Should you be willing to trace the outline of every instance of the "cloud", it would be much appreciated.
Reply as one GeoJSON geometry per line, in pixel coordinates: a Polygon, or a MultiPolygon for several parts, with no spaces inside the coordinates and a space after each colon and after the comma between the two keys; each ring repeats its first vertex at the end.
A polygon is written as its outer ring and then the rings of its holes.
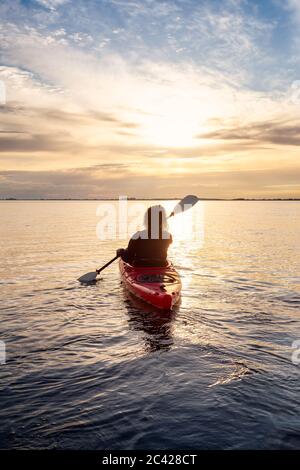
{"type": "Polygon", "coordinates": [[[296,19],[299,20],[300,20],[300,5],[299,0],[287,0],[287,5],[290,10],[296,15],[296,19]]]}
{"type": "Polygon", "coordinates": [[[221,140],[243,141],[249,144],[250,141],[254,146],[255,145],[260,142],[266,144],[271,144],[293,146],[300,146],[300,122],[279,122],[275,121],[273,122],[262,122],[228,128],[222,128],[206,134],[200,135],[199,138],[221,140]]]}
{"type": "Polygon", "coordinates": [[[35,0],[37,3],[51,10],[54,10],[64,4],[68,2],[70,0],[35,0]]]}
{"type": "Polygon", "coordinates": [[[131,172],[121,163],[112,165],[102,165],[91,167],[57,171],[0,171],[0,197],[37,198],[43,197],[52,198],[87,198],[118,197],[120,185],[123,188],[123,193],[130,197],[153,197],[153,191],[161,197],[174,197],[186,193],[188,189],[202,197],[216,197],[216,190],[219,190],[218,196],[227,198],[242,197],[278,197],[278,186],[285,197],[300,197],[299,171],[298,175],[293,168],[278,168],[272,171],[264,169],[241,171],[228,171],[224,172],[212,171],[194,175],[189,179],[188,186],[184,175],[175,174],[171,177],[159,177],[154,173],[147,175],[131,172]]]}
{"type": "MultiPolygon", "coordinates": [[[[25,132],[13,130],[0,130],[0,134],[22,134],[25,132]]],[[[1,152],[1,148],[0,150],[1,152]]]]}
{"type": "Polygon", "coordinates": [[[93,121],[97,123],[107,123],[115,126],[119,128],[134,129],[138,127],[138,124],[133,122],[127,122],[109,113],[91,110],[87,110],[86,112],[72,112],[54,109],[46,109],[36,108],[32,110],[32,111],[39,115],[52,120],[57,121],[73,124],[86,125],[91,125],[93,121]]]}
{"type": "MultiPolygon", "coordinates": [[[[0,153],[15,152],[19,152],[24,153],[31,152],[41,152],[45,151],[49,152],[54,151],[64,151],[70,149],[70,145],[67,141],[63,141],[58,135],[54,140],[53,136],[45,135],[25,135],[25,137],[9,137],[0,135],[0,153]]],[[[21,135],[24,134],[19,132],[21,135]]]]}
{"type": "MultiPolygon", "coordinates": [[[[234,2],[226,0],[220,2],[194,1],[179,2],[150,0],[140,1],[125,1],[115,0],[108,2],[100,2],[89,0],[65,3],[59,0],[40,0],[40,4],[52,7],[51,13],[43,16],[43,29],[40,28],[40,9],[30,8],[30,22],[25,10],[15,6],[15,17],[20,11],[27,20],[23,29],[26,30],[26,36],[22,38],[23,45],[29,44],[33,37],[37,45],[42,42],[46,47],[57,44],[73,44],[77,47],[84,47],[99,54],[105,50],[127,57],[132,60],[141,59],[178,61],[178,51],[185,60],[201,63],[206,67],[226,73],[229,79],[234,75],[247,82],[261,60],[271,60],[275,57],[269,53],[269,41],[276,24],[257,15],[254,8],[248,8],[247,14],[243,8],[243,2],[234,2]],[[62,7],[53,15],[53,10],[58,4],[62,7]]],[[[5,33],[2,41],[8,44],[13,28],[16,46],[22,35],[21,22],[4,22],[5,33]]],[[[12,12],[8,20],[14,16],[12,12]]]]}

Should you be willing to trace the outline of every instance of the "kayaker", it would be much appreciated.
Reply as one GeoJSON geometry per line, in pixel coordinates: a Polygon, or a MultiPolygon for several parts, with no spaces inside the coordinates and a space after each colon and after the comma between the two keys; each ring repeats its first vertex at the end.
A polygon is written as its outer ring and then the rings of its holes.
{"type": "Polygon", "coordinates": [[[159,205],[148,208],[144,217],[144,230],[136,232],[130,239],[127,249],[117,249],[117,255],[119,256],[126,262],[134,266],[165,266],[168,264],[167,257],[168,248],[172,242],[172,236],[168,231],[167,217],[165,209],[162,206],[159,205]]]}

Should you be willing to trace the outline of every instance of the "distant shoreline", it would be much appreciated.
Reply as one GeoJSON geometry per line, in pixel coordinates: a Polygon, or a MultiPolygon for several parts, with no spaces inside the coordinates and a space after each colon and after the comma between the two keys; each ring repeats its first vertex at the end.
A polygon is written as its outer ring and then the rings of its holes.
{"type": "MultiPolygon", "coordinates": [[[[88,202],[97,201],[119,201],[119,198],[62,198],[12,198],[0,198],[0,202],[20,202],[24,201],[31,202],[43,201],[47,202],[62,201],[66,202],[68,201],[79,202],[90,201],[88,202]]],[[[219,198],[199,198],[200,201],[225,201],[229,202],[240,201],[265,202],[269,201],[272,202],[279,201],[283,202],[292,201],[300,201],[300,198],[235,198],[231,199],[219,198]]],[[[169,201],[173,200],[175,201],[180,200],[180,197],[176,198],[130,198],[130,197],[126,199],[129,201],[169,201]]]]}

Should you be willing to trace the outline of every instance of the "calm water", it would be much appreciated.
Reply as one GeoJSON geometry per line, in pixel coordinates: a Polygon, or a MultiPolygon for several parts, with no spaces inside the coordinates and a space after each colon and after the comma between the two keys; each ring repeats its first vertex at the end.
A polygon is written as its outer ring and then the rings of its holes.
{"type": "MultiPolygon", "coordinates": [[[[138,449],[196,448],[201,449],[273,448],[300,448],[300,367],[291,363],[292,342],[300,337],[300,202],[204,202],[204,244],[176,238],[176,231],[182,223],[178,217],[170,256],[182,277],[183,288],[181,305],[171,314],[162,314],[129,297],[120,284],[117,263],[103,272],[102,280],[93,286],[81,286],[76,280],[78,276],[104,263],[114,256],[114,250],[125,244],[118,241],[100,241],[95,234],[97,202],[4,202],[0,203],[1,239],[0,289],[1,293],[1,340],[6,341],[7,363],[0,366],[0,444],[1,448],[138,449]]],[[[203,211],[200,203],[193,211],[203,211]]]]}

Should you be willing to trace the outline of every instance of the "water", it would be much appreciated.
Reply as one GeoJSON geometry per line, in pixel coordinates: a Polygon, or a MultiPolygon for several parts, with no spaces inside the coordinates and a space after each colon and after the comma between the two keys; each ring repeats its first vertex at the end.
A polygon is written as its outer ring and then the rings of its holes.
{"type": "MultiPolygon", "coordinates": [[[[95,235],[97,202],[4,202],[0,203],[1,229],[1,264],[0,268],[1,312],[1,340],[6,342],[6,365],[0,365],[0,448],[33,449],[165,449],[169,448],[202,449],[294,449],[300,446],[300,367],[292,363],[292,342],[300,338],[300,255],[299,250],[300,202],[204,202],[204,243],[175,238],[170,256],[183,278],[182,302],[172,314],[161,314],[128,296],[120,283],[117,263],[103,272],[103,279],[94,286],[80,286],[76,280],[78,276],[103,264],[114,256],[114,250],[123,245],[118,240],[99,241],[95,235]]],[[[182,224],[178,216],[173,231],[182,224]]],[[[200,204],[193,211],[203,210],[200,204]]]]}

